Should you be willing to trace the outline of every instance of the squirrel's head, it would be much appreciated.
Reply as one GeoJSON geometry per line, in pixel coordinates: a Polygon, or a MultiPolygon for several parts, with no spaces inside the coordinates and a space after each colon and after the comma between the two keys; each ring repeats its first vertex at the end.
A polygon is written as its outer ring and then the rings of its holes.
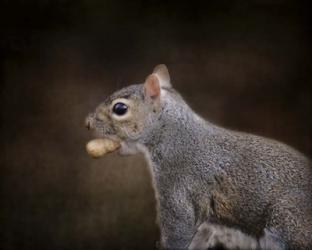
{"type": "Polygon", "coordinates": [[[132,85],[122,89],[114,93],[105,99],[96,109],[94,113],[89,114],[86,120],[86,126],[90,129],[95,130],[98,136],[109,138],[121,141],[137,141],[146,134],[147,131],[155,124],[161,113],[162,102],[165,97],[165,91],[171,89],[170,78],[167,67],[164,65],[157,65],[154,70],[153,73],[148,76],[143,84],[132,85]]]}

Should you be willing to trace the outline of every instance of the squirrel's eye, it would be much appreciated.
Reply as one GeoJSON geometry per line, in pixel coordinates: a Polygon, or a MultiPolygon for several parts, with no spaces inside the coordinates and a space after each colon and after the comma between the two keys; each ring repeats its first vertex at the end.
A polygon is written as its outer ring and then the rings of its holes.
{"type": "Polygon", "coordinates": [[[112,110],[115,114],[120,116],[125,114],[127,112],[128,108],[128,106],[126,104],[119,102],[114,105],[112,110]]]}

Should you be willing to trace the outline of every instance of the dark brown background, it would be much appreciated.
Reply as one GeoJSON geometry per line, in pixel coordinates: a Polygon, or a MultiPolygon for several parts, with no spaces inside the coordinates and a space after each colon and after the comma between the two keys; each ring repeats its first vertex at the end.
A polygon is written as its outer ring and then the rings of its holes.
{"type": "Polygon", "coordinates": [[[173,83],[195,110],[208,119],[226,127],[255,133],[275,138],[288,143],[308,155],[312,156],[311,131],[312,115],[310,86],[312,82],[311,69],[311,29],[307,1],[264,0],[187,2],[131,1],[123,3],[111,0],[48,0],[10,1],[2,1],[0,9],[1,27],[1,122],[1,229],[0,248],[5,250],[20,249],[153,249],[158,236],[158,230],[155,224],[154,198],[146,165],[141,156],[123,158],[113,154],[99,160],[90,159],[85,152],[85,144],[91,136],[83,125],[84,118],[103,98],[122,86],[143,81],[157,63],[166,63],[170,69],[173,83]]]}

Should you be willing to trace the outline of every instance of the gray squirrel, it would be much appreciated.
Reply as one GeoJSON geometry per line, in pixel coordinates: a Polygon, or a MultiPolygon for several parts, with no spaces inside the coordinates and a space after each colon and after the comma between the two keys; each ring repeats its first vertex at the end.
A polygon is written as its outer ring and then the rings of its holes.
{"type": "MultiPolygon", "coordinates": [[[[86,120],[88,128],[95,130],[98,136],[121,141],[119,153],[125,155],[143,152],[150,168],[157,204],[157,220],[160,226],[161,238],[160,244],[163,249],[196,249],[196,244],[192,240],[203,224],[212,230],[220,228],[229,236],[232,232],[235,237],[237,230],[251,236],[256,240],[251,243],[258,249],[276,249],[281,250],[292,249],[301,250],[312,249],[312,172],[311,161],[291,147],[277,141],[250,134],[233,131],[217,126],[203,119],[191,109],[176,90],[172,87],[167,67],[159,64],[143,83],[125,87],[106,98],[86,120]]],[[[241,245],[234,249],[251,248],[241,245]]]]}

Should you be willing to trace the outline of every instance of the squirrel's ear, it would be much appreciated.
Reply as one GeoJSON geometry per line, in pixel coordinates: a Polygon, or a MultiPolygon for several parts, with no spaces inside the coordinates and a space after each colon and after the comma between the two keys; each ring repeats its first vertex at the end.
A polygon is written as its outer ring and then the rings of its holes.
{"type": "Polygon", "coordinates": [[[170,77],[168,69],[165,64],[160,64],[156,66],[153,71],[153,74],[156,74],[159,79],[160,87],[164,87],[171,88],[170,77]]]}
{"type": "Polygon", "coordinates": [[[145,81],[144,86],[144,94],[152,99],[157,99],[160,95],[160,87],[159,78],[154,74],[150,74],[145,81]]]}

